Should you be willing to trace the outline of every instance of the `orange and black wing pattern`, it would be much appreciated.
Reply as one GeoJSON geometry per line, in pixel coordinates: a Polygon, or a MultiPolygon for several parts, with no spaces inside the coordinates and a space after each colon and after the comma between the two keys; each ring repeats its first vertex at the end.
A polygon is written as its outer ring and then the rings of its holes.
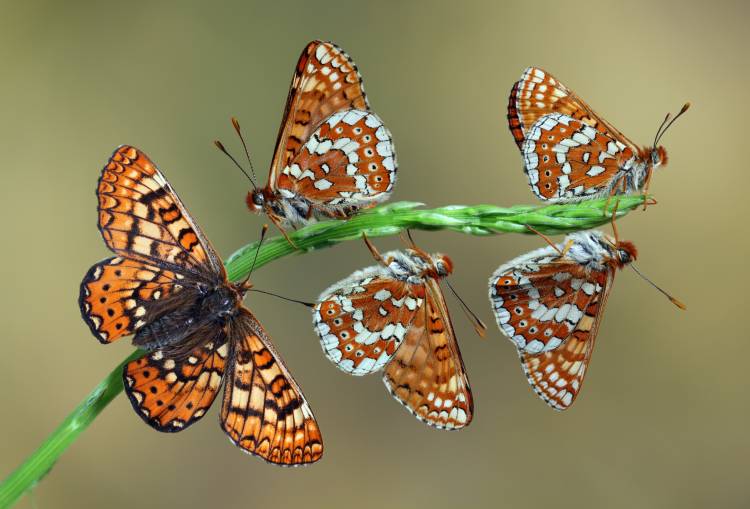
{"type": "Polygon", "coordinates": [[[636,146],[618,130],[593,110],[587,103],[548,72],[536,67],[529,67],[524,72],[520,80],[514,84],[509,97],[507,118],[510,130],[519,149],[522,147],[524,140],[532,126],[542,117],[549,114],[557,113],[570,117],[612,137],[636,151],[636,146]]]}
{"type": "Polygon", "coordinates": [[[121,146],[116,150],[103,170],[98,186],[99,210],[99,227],[105,242],[110,249],[120,256],[139,259],[183,273],[207,276],[211,279],[224,278],[224,267],[208,241],[194,222],[169,183],[145,154],[132,146],[121,146]]]}
{"type": "Polygon", "coordinates": [[[385,369],[383,380],[392,395],[420,420],[433,427],[451,430],[460,429],[470,424],[473,416],[473,401],[470,386],[445,302],[439,286],[435,280],[428,279],[426,304],[417,314],[403,341],[385,369]]]}
{"type": "Polygon", "coordinates": [[[221,386],[228,354],[228,347],[224,331],[214,331],[214,337],[194,339],[200,344],[192,350],[179,356],[166,350],[157,350],[127,364],[123,372],[125,390],[137,414],[152,427],[163,432],[176,432],[186,428],[204,416],[215,398],[221,386]]]}
{"type": "Polygon", "coordinates": [[[362,78],[353,61],[344,50],[332,43],[317,40],[309,43],[303,51],[296,66],[279,132],[268,184],[274,189],[281,170],[290,164],[293,159],[300,153],[302,147],[323,121],[335,113],[351,109],[368,111],[369,107],[362,83],[362,78]]]}
{"type": "Polygon", "coordinates": [[[171,271],[137,260],[119,257],[111,257],[92,266],[84,277],[80,287],[79,304],[83,319],[100,342],[109,343],[121,337],[133,334],[141,327],[153,319],[155,311],[183,288],[180,282],[181,275],[171,271]]]}
{"type": "Polygon", "coordinates": [[[227,368],[227,379],[221,413],[222,426],[231,439],[238,447],[271,463],[290,466],[313,463],[321,457],[323,450],[322,437],[314,416],[299,387],[272,346],[264,330],[247,309],[241,307],[240,314],[230,326],[230,339],[232,354],[232,365],[227,368]]]}

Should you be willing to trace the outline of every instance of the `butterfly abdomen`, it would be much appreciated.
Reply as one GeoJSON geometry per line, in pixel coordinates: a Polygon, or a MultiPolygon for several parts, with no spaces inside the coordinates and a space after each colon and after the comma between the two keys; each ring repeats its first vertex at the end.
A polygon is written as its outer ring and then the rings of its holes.
{"type": "Polygon", "coordinates": [[[177,310],[166,314],[140,328],[133,339],[133,344],[145,350],[150,351],[170,346],[180,342],[189,336],[193,333],[197,322],[195,314],[191,308],[187,310],[177,310]]]}

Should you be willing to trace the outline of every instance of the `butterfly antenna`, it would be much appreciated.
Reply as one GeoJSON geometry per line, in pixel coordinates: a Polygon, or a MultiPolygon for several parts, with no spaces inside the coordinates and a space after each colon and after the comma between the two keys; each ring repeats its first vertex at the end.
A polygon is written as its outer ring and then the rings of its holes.
{"type": "Polygon", "coordinates": [[[677,299],[672,296],[653,282],[636,268],[635,264],[631,263],[630,266],[639,276],[668,298],[674,305],[683,310],[687,310],[686,305],[677,299]]]}
{"type": "Polygon", "coordinates": [[[222,143],[218,140],[214,140],[214,145],[230,159],[240,170],[247,178],[251,183],[254,189],[257,189],[256,185],[254,181],[247,172],[237,161],[227,150],[222,143]]]}
{"type": "Polygon", "coordinates": [[[253,262],[247,276],[242,282],[242,286],[245,286],[251,275],[254,270],[258,257],[260,249],[262,245],[269,227],[267,224],[264,224],[261,231],[260,240],[257,247],[253,262]]]}
{"type": "Polygon", "coordinates": [[[253,176],[253,180],[257,180],[257,178],[254,169],[245,140],[241,132],[240,127],[238,120],[232,116],[231,121],[236,132],[240,139],[242,144],[253,176]]]}
{"type": "Polygon", "coordinates": [[[657,130],[657,131],[654,138],[653,147],[656,147],[657,144],[663,127],[666,125],[669,120],[672,114],[668,113],[667,113],[664,119],[657,130]]]}
{"type": "Polygon", "coordinates": [[[677,119],[681,116],[690,108],[691,104],[690,102],[686,102],[678,113],[667,123],[668,115],[657,133],[654,143],[654,147],[656,147],[658,143],[665,133],[674,123],[677,119]]]}
{"type": "Polygon", "coordinates": [[[248,290],[250,291],[272,296],[279,298],[283,300],[295,303],[300,304],[309,308],[313,308],[316,304],[300,300],[290,298],[279,295],[274,293],[253,288],[254,289],[248,290]]]}
{"type": "Polygon", "coordinates": [[[451,282],[446,281],[447,285],[451,291],[460,303],[465,314],[474,328],[476,333],[481,337],[485,337],[487,328],[483,321],[470,309],[468,305],[460,296],[454,288],[450,283],[451,282]]]}

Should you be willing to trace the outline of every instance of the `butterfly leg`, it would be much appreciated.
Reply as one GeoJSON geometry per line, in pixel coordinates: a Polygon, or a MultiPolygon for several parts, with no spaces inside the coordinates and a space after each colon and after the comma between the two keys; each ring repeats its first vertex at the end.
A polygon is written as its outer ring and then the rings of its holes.
{"type": "Polygon", "coordinates": [[[362,237],[366,245],[370,251],[373,256],[375,260],[384,266],[388,267],[388,264],[377,249],[371,242],[365,233],[363,233],[362,237]]]}
{"type": "Polygon", "coordinates": [[[646,179],[642,193],[643,198],[644,198],[643,208],[644,212],[646,210],[648,205],[649,205],[649,201],[647,197],[652,175],[652,171],[649,171],[647,176],[646,179]]]}
{"type": "Polygon", "coordinates": [[[619,241],[619,236],[615,220],[616,220],[617,212],[619,205],[619,198],[615,203],[611,218],[611,224],[616,245],[619,241]]]}
{"type": "Polygon", "coordinates": [[[562,256],[566,256],[567,253],[571,248],[574,244],[574,241],[571,239],[569,239],[565,244],[562,251],[561,252],[562,256]]]}
{"type": "Polygon", "coordinates": [[[527,224],[526,223],[526,228],[530,230],[532,232],[536,234],[546,241],[549,245],[562,255],[564,255],[564,252],[560,251],[560,250],[554,242],[547,236],[531,226],[527,224]]]}
{"type": "Polygon", "coordinates": [[[271,221],[276,227],[284,237],[293,249],[297,250],[301,249],[291,240],[286,231],[281,225],[279,221],[273,215],[269,214],[267,215],[271,221]]]}

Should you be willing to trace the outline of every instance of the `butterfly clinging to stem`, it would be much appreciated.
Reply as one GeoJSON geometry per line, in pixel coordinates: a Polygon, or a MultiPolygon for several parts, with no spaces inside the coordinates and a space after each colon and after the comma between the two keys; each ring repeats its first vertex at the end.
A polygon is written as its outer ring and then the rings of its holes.
{"type": "Polygon", "coordinates": [[[258,321],[241,301],[252,285],[247,280],[237,283],[228,282],[226,271],[218,255],[169,184],[149,158],[133,146],[118,147],[103,170],[98,186],[99,229],[108,248],[117,254],[92,266],[81,283],[79,302],[83,318],[99,341],[106,344],[132,334],[133,344],[147,353],[123,367],[124,389],[136,413],[155,430],[174,433],[187,428],[205,415],[226,379],[220,415],[221,426],[238,447],[276,465],[295,465],[316,462],[321,456],[323,447],[320,432],[310,407],[258,321]]]}
{"type": "MultiPolygon", "coordinates": [[[[532,388],[548,405],[557,410],[565,410],[571,406],[579,393],[588,367],[608,296],[617,270],[629,265],[633,268],[637,253],[635,246],[630,242],[613,239],[596,230],[569,234],[563,243],[549,245],[521,256],[499,267],[489,279],[489,298],[500,330],[516,346],[524,372],[532,388]]],[[[685,309],[684,305],[666,293],[638,272],[647,281],[663,293],[678,307],[685,309]]]]}
{"type": "Polygon", "coordinates": [[[576,94],[547,72],[531,66],[513,87],[510,94],[507,117],[510,130],[523,156],[525,172],[532,190],[537,197],[546,201],[563,203],[637,192],[647,193],[653,170],[667,163],[667,152],[658,142],[674,121],[687,111],[690,105],[686,103],[675,117],[667,115],[658,130],[651,146],[638,146],[598,114],[576,94]]]}
{"type": "MultiPolygon", "coordinates": [[[[459,429],[469,425],[473,415],[473,403],[471,391],[449,314],[439,282],[453,272],[453,263],[445,254],[427,254],[412,243],[406,251],[393,251],[381,255],[365,236],[367,244],[378,264],[353,273],[324,291],[313,311],[314,326],[326,356],[342,370],[353,375],[364,375],[384,370],[383,380],[390,393],[418,419],[438,429],[459,429]]],[[[475,326],[483,332],[484,325],[473,315],[475,326]]]]}
{"type": "MultiPolygon", "coordinates": [[[[248,175],[253,187],[246,197],[247,206],[253,213],[265,213],[281,231],[302,226],[314,219],[323,217],[347,219],[360,210],[372,207],[388,199],[396,179],[397,163],[391,134],[378,116],[371,112],[363,87],[362,78],[351,58],[340,48],[332,43],[315,40],[308,44],[302,53],[296,66],[279,132],[267,184],[262,188],[248,175]]],[[[247,154],[247,147],[239,129],[239,123],[233,118],[233,123],[247,154]]],[[[229,156],[223,145],[217,141],[216,145],[229,156]]]]}

